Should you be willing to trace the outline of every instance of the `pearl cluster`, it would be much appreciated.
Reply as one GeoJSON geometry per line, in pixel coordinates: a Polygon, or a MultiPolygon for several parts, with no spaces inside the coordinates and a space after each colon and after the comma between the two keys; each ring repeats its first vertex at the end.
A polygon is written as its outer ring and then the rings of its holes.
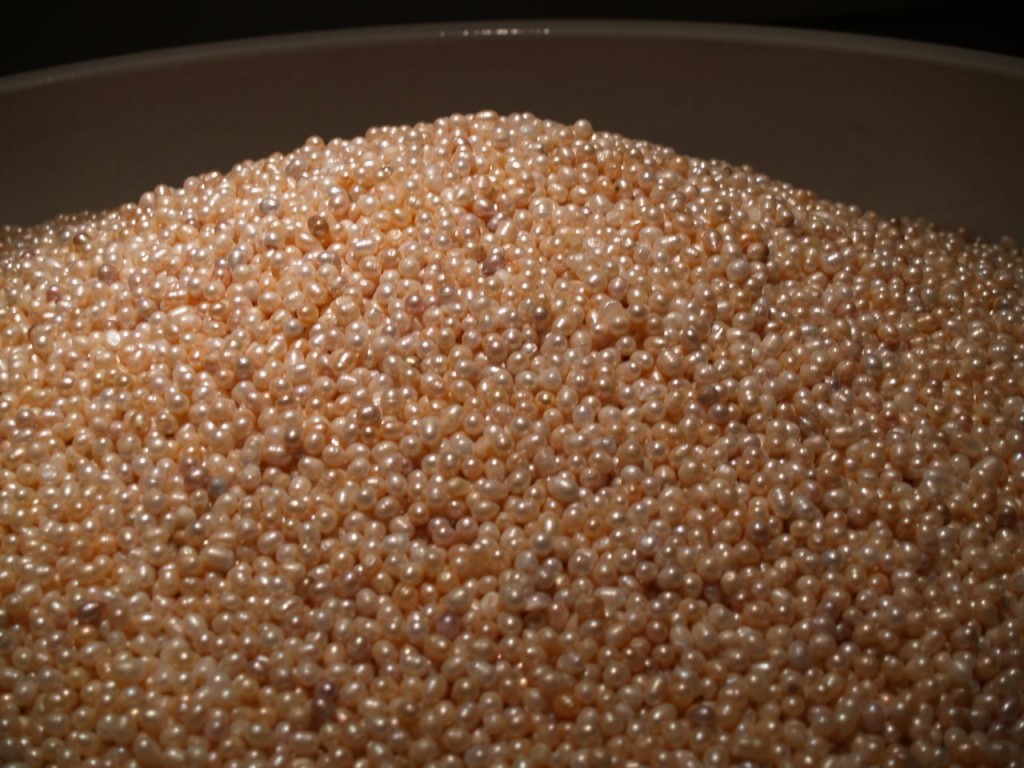
{"type": "Polygon", "coordinates": [[[754,171],[572,124],[485,112],[374,130],[353,141],[310,139],[296,151],[160,187],[115,211],[66,218],[0,236],[0,763],[33,766],[422,766],[482,768],[654,766],[1020,766],[1024,745],[1024,260],[1018,248],[835,204],[754,171]]]}

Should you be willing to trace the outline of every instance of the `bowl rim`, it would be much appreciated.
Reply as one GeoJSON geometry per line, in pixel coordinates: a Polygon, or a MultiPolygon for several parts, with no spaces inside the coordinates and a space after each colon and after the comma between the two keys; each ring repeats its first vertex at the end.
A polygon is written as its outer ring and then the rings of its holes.
{"type": "Polygon", "coordinates": [[[780,26],[675,21],[599,20],[533,20],[511,19],[507,21],[476,21],[372,26],[253,37],[172,47],[87,60],[0,77],[0,96],[82,80],[105,77],[200,61],[214,61],[311,49],[354,48],[385,43],[444,42],[455,44],[461,41],[483,39],[501,41],[522,38],[640,40],[667,40],[679,42],[747,43],[797,49],[838,52],[914,61],[1024,80],[1024,59],[1007,55],[924,42],[840,32],[803,29],[780,26]]]}

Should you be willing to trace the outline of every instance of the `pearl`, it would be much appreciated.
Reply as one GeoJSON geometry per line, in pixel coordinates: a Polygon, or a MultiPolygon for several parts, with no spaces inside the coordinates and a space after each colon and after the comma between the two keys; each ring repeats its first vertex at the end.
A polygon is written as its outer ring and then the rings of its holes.
{"type": "Polygon", "coordinates": [[[576,124],[486,112],[370,131],[353,140],[311,138],[298,149],[146,192],[136,205],[0,231],[0,758],[25,764],[279,765],[796,765],[1009,764],[1021,739],[1024,444],[1023,275],[1019,248],[823,200],[745,167],[699,159],[576,124]]]}

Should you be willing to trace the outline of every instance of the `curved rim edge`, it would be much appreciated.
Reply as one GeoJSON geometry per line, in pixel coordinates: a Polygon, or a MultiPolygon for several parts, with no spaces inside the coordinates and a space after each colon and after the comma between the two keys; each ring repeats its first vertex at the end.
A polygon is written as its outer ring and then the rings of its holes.
{"type": "Polygon", "coordinates": [[[413,42],[442,41],[457,44],[460,40],[491,39],[496,41],[520,39],[524,37],[642,39],[675,40],[682,42],[732,42],[855,53],[909,60],[1024,79],[1024,60],[1005,55],[922,42],[854,34],[783,27],[694,22],[606,20],[541,20],[475,21],[352,28],[246,38],[168,48],[102,58],[21,73],[0,78],[0,95],[77,80],[202,60],[219,60],[257,53],[284,53],[295,50],[343,46],[355,47],[384,42],[413,42]]]}

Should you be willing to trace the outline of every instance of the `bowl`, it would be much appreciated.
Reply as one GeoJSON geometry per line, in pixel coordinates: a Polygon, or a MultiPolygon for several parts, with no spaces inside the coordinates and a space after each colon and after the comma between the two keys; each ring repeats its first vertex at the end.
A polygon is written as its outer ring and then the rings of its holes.
{"type": "Polygon", "coordinates": [[[524,111],[566,122],[585,116],[598,128],[671,146],[682,153],[745,164],[828,197],[893,215],[921,217],[992,238],[1008,235],[1024,241],[1024,60],[930,45],[837,34],[710,24],[518,21],[505,23],[410,26],[284,36],[161,51],[33,72],[0,80],[0,136],[4,171],[0,178],[0,223],[28,225],[65,212],[116,206],[161,183],[179,185],[187,176],[295,147],[310,135],[353,137],[373,125],[416,122],[452,113],[482,110],[524,111]]]}

